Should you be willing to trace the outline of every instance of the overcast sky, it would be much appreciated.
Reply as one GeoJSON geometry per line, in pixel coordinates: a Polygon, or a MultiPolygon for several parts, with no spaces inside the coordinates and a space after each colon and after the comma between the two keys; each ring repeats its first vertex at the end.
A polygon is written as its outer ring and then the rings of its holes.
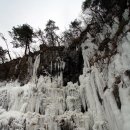
{"type": "MultiPolygon", "coordinates": [[[[73,20],[78,17],[79,13],[80,14],[82,2],[85,0],[0,0],[0,32],[2,32],[10,42],[9,37],[7,32],[11,30],[13,26],[21,25],[25,23],[27,23],[31,25],[32,27],[37,28],[39,27],[44,29],[46,24],[49,18],[55,21],[57,26],[59,26],[60,29],[63,30],[68,27],[68,24],[73,20]]],[[[4,47],[5,48],[4,44],[1,39],[0,41],[0,45],[4,47]]]]}

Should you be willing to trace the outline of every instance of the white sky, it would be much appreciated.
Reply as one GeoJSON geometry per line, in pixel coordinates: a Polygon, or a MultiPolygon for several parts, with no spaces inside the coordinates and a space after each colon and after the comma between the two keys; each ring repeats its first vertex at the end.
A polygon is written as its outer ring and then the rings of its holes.
{"type": "MultiPolygon", "coordinates": [[[[9,42],[10,40],[7,32],[11,30],[13,26],[21,25],[25,23],[27,23],[33,27],[36,28],[40,27],[40,28],[44,29],[45,27],[45,25],[49,19],[51,19],[55,21],[57,26],[59,26],[60,29],[63,30],[68,27],[68,24],[73,20],[78,17],[79,13],[80,14],[82,2],[85,0],[0,0],[0,32],[1,32],[5,35],[9,42]]],[[[5,49],[5,45],[4,42],[0,39],[0,46],[3,46],[5,49]]],[[[12,49],[11,45],[9,45],[11,49],[12,49]]]]}

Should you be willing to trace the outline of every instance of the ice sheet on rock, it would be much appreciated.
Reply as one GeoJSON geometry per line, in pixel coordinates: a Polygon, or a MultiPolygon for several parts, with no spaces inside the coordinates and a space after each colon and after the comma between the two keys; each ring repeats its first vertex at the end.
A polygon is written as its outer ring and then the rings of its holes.
{"type": "Polygon", "coordinates": [[[88,39],[83,43],[82,44],[82,53],[84,61],[84,69],[83,73],[89,72],[88,71],[90,68],[89,58],[90,60],[94,55],[95,54],[98,47],[93,43],[91,42],[92,40],[91,36],[88,34],[89,39],[88,39]]]}

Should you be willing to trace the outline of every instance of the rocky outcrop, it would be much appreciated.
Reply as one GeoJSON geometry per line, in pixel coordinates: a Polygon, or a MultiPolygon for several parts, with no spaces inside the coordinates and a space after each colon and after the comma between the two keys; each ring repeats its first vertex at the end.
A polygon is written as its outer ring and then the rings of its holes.
{"type": "Polygon", "coordinates": [[[63,84],[67,86],[67,82],[72,81],[73,83],[78,82],[79,76],[81,74],[82,74],[83,63],[82,52],[81,48],[77,48],[77,51],[76,49],[76,45],[75,48],[67,48],[69,49],[62,47],[48,47],[44,45],[41,45],[40,47],[40,51],[34,53],[30,53],[30,54],[21,58],[13,60],[4,64],[1,64],[0,67],[0,71],[1,71],[0,75],[0,79],[1,81],[8,80],[8,81],[13,80],[13,81],[17,79],[21,84],[22,85],[23,85],[29,81],[32,75],[33,71],[32,72],[34,62],[37,55],[40,55],[40,63],[37,72],[37,76],[39,77],[40,75],[47,76],[52,76],[50,77],[58,76],[62,71],[63,75],[63,84]]]}

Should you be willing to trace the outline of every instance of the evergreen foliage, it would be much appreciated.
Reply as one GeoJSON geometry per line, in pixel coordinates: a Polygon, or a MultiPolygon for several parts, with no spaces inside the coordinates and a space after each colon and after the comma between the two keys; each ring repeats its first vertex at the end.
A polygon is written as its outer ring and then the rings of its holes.
{"type": "Polygon", "coordinates": [[[33,30],[31,26],[27,24],[24,24],[21,26],[22,25],[15,27],[12,28],[12,32],[9,32],[14,41],[12,42],[14,46],[14,47],[18,48],[19,47],[25,47],[25,56],[27,53],[27,48],[30,53],[30,44],[33,40],[32,41],[33,35],[34,35],[33,30]]]}

